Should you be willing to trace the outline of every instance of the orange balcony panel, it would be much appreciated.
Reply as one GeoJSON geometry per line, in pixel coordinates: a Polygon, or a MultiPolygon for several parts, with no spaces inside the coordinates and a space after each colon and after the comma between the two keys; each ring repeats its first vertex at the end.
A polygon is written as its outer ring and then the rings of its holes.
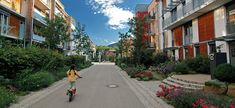
{"type": "Polygon", "coordinates": [[[200,43],[200,55],[203,56],[207,57],[208,56],[207,43],[200,43]]]}
{"type": "Polygon", "coordinates": [[[48,4],[41,0],[35,0],[35,7],[36,5],[39,9],[44,10],[49,10],[50,9],[48,5],[48,4]]]}

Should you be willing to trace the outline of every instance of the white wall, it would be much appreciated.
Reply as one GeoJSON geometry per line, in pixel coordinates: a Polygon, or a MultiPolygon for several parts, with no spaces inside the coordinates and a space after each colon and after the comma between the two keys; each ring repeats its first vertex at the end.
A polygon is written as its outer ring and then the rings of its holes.
{"type": "Polygon", "coordinates": [[[177,48],[175,51],[175,60],[178,61],[179,59],[179,50],[177,48]]]}
{"type": "Polygon", "coordinates": [[[170,30],[167,31],[168,37],[168,46],[166,47],[172,47],[173,46],[172,43],[172,31],[170,30]]]}
{"type": "Polygon", "coordinates": [[[223,6],[219,8],[214,11],[214,24],[215,28],[214,26],[215,32],[215,37],[219,37],[227,35],[226,34],[226,10],[224,6],[223,6]]]}
{"type": "Polygon", "coordinates": [[[199,42],[199,38],[198,27],[198,19],[194,19],[192,22],[193,35],[193,39],[192,42],[194,43],[198,43],[199,42]]]}

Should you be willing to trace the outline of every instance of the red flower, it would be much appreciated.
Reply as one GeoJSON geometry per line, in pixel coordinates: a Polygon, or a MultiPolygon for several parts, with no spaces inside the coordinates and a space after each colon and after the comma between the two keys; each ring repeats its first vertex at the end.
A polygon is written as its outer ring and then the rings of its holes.
{"type": "Polygon", "coordinates": [[[229,108],[235,108],[235,107],[232,103],[229,108]]]}

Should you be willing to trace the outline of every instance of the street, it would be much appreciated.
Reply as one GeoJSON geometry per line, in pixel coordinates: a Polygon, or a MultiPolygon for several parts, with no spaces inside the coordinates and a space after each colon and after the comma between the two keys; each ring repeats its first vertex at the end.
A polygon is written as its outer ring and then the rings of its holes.
{"type": "Polygon", "coordinates": [[[76,85],[78,89],[78,94],[77,94],[72,102],[68,102],[68,96],[66,95],[66,91],[68,87],[68,83],[67,85],[60,88],[39,101],[32,105],[31,108],[144,108],[144,106],[139,100],[135,94],[126,83],[123,79],[121,75],[119,73],[120,70],[113,65],[108,64],[104,64],[102,65],[95,65],[91,66],[87,72],[81,75],[84,78],[77,80],[77,81],[76,85]],[[107,86],[111,84],[112,85],[116,85],[119,87],[114,88],[110,88],[107,86]]]}

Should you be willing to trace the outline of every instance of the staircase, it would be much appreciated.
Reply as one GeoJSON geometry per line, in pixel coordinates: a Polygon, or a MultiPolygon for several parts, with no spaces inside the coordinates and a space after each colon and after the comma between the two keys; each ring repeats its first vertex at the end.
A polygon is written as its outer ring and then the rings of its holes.
{"type": "Polygon", "coordinates": [[[202,88],[206,85],[204,83],[200,82],[186,80],[178,78],[175,76],[170,76],[172,77],[168,77],[168,78],[163,80],[162,83],[167,86],[174,86],[179,87],[184,90],[191,91],[200,91],[204,89],[202,88]]]}

